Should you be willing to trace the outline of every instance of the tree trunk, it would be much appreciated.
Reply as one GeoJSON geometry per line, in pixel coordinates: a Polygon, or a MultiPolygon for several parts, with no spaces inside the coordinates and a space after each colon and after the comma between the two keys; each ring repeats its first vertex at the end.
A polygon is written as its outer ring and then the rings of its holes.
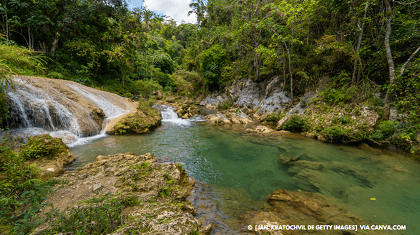
{"type": "Polygon", "coordinates": [[[390,43],[391,25],[392,18],[391,7],[389,1],[390,0],[384,0],[384,1],[386,8],[386,27],[385,44],[387,59],[389,66],[389,72],[390,76],[389,85],[385,96],[384,105],[384,113],[382,118],[385,120],[389,119],[390,110],[389,105],[389,92],[395,80],[395,67],[391,52],[390,43]]]}
{"type": "Polygon", "coordinates": [[[31,33],[30,26],[28,26],[28,36],[29,40],[28,44],[29,50],[32,50],[32,42],[31,33]]]}
{"type": "MultiPolygon", "coordinates": [[[[360,22],[359,20],[358,24],[360,31],[360,33],[356,49],[356,53],[357,55],[360,51],[361,44],[362,40],[364,24],[364,21],[366,17],[369,1],[367,1],[366,4],[363,20],[360,27],[360,22]]],[[[354,68],[353,72],[352,81],[354,84],[356,77],[356,73],[357,69],[358,59],[356,58],[354,62],[354,68]]]]}
{"type": "Polygon", "coordinates": [[[291,94],[291,98],[293,101],[293,76],[292,72],[291,61],[290,52],[285,41],[284,40],[284,44],[286,48],[288,54],[289,62],[289,68],[290,76],[291,84],[291,88],[290,86],[291,91],[289,92],[291,92],[290,96],[291,94]]]}
{"type": "Polygon", "coordinates": [[[6,40],[9,41],[9,29],[8,20],[7,5],[7,0],[4,7],[5,8],[5,12],[6,24],[6,40]]]}
{"type": "Polygon", "coordinates": [[[52,44],[51,53],[55,53],[58,48],[58,44],[60,36],[61,35],[57,32],[54,38],[54,40],[52,44]]]}
{"type": "Polygon", "coordinates": [[[258,81],[259,73],[258,56],[258,52],[257,54],[256,50],[258,47],[258,43],[256,39],[256,34],[254,34],[254,44],[255,48],[254,53],[254,66],[256,71],[255,72],[255,79],[253,80],[258,81]]]}

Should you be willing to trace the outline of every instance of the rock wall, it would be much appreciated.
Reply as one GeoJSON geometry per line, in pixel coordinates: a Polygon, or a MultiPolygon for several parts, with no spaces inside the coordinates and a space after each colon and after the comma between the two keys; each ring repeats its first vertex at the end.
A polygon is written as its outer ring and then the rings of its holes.
{"type": "Polygon", "coordinates": [[[278,112],[285,107],[291,104],[291,100],[279,85],[281,84],[278,75],[270,80],[268,80],[258,83],[253,81],[249,78],[236,81],[227,92],[222,94],[217,92],[210,95],[200,102],[201,105],[216,107],[224,102],[232,100],[234,105],[242,109],[246,113],[255,112],[254,117],[258,117],[268,113],[278,112]]]}

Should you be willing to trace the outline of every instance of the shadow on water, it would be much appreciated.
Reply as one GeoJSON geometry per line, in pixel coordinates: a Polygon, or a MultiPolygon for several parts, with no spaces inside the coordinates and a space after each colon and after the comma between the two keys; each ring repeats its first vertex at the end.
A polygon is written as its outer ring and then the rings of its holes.
{"type": "Polygon", "coordinates": [[[163,122],[161,127],[152,133],[138,136],[110,136],[92,142],[88,145],[78,146],[70,149],[79,159],[67,169],[74,170],[92,161],[99,155],[107,155],[125,152],[132,152],[139,155],[149,152],[165,161],[170,161],[182,163],[190,176],[200,181],[191,199],[196,207],[201,205],[204,209],[201,213],[208,221],[216,223],[219,231],[237,233],[231,229],[236,225],[227,218],[236,218],[244,211],[262,208],[267,195],[279,188],[295,191],[301,190],[321,193],[335,198],[346,204],[351,211],[372,224],[399,224],[408,226],[404,234],[416,234],[415,231],[420,231],[420,170],[420,164],[402,156],[368,152],[352,146],[339,146],[295,136],[256,135],[229,129],[217,128],[201,123],[180,124],[169,122],[163,122]],[[301,159],[290,165],[284,165],[278,162],[280,154],[284,158],[294,158],[300,155],[301,159]]]}

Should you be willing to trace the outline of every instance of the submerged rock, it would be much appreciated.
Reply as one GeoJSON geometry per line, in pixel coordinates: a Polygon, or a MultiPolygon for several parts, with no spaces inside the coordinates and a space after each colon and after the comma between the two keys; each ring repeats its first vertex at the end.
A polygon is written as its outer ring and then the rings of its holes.
{"type": "Polygon", "coordinates": [[[307,225],[331,225],[331,229],[327,229],[322,231],[316,231],[317,233],[324,234],[379,234],[379,232],[367,230],[360,230],[358,225],[366,225],[369,224],[349,212],[347,208],[336,200],[317,193],[301,192],[290,191],[283,189],[277,189],[267,196],[267,202],[272,206],[268,209],[246,212],[241,215],[242,223],[244,227],[251,225],[253,230],[243,231],[253,234],[300,234],[307,231],[307,225]],[[305,230],[301,229],[289,230],[284,229],[280,230],[271,229],[271,225],[275,226],[300,225],[305,225],[305,230]],[[341,231],[333,229],[333,225],[352,225],[351,229],[341,231]],[[268,225],[268,229],[254,231],[256,225],[268,225]],[[355,230],[355,226],[357,226],[357,233],[355,230]]]}
{"type": "Polygon", "coordinates": [[[265,126],[258,126],[254,129],[247,129],[247,132],[250,133],[255,133],[264,134],[271,133],[273,130],[272,129],[265,126]]]}

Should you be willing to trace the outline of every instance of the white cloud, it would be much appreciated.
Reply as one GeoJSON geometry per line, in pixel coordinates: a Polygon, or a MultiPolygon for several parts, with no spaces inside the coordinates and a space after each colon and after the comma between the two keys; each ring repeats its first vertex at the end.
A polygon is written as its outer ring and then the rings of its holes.
{"type": "Polygon", "coordinates": [[[196,15],[192,13],[189,17],[187,13],[191,10],[189,6],[191,2],[191,0],[144,0],[144,6],[148,9],[152,11],[158,12],[170,17],[177,21],[178,25],[179,24],[183,21],[187,23],[196,23],[196,15]]]}

